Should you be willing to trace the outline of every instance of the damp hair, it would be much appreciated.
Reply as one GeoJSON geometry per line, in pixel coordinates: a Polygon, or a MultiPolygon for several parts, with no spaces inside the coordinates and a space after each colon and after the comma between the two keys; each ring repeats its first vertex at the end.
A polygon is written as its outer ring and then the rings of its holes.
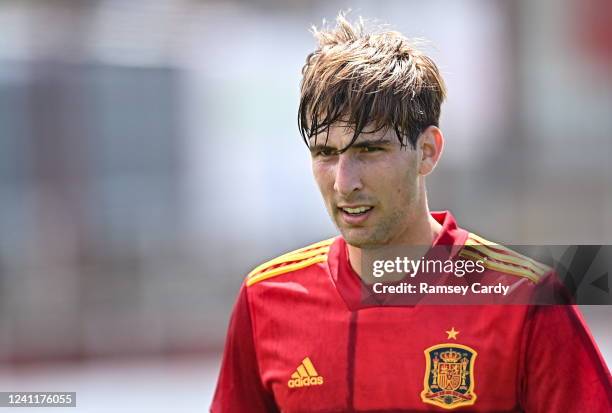
{"type": "Polygon", "coordinates": [[[445,84],[434,61],[417,49],[417,42],[409,40],[397,31],[385,31],[382,26],[371,32],[366,31],[363,18],[354,23],[348,21],[345,14],[341,12],[336,19],[336,26],[332,28],[312,28],[312,32],[318,43],[317,49],[309,54],[302,69],[301,93],[298,114],[298,125],[301,136],[308,146],[312,137],[316,140],[320,134],[328,135],[329,129],[333,124],[340,123],[350,127],[353,131],[352,139],[344,150],[353,145],[361,133],[373,133],[393,129],[402,147],[415,148],[419,135],[430,125],[439,126],[441,105],[446,95],[445,84]]]}

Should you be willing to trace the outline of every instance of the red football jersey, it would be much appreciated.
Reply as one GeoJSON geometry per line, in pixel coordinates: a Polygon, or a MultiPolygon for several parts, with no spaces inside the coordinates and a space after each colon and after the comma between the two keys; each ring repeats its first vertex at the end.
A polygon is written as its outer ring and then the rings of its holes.
{"type": "MultiPolygon", "coordinates": [[[[349,265],[345,241],[339,237],[286,254],[255,269],[247,278],[240,292],[230,323],[219,379],[211,408],[213,413],[302,412],[425,412],[455,409],[466,412],[576,412],[607,413],[611,411],[612,394],[610,373],[577,309],[568,305],[533,306],[527,305],[433,305],[397,306],[364,304],[362,281],[349,265]]],[[[482,245],[473,248],[466,244],[480,244],[481,239],[458,227],[450,213],[432,213],[443,228],[433,245],[457,245],[464,254],[491,257],[485,276],[500,281],[516,290],[533,288],[545,275],[537,264],[530,270],[516,270],[514,255],[482,245]]]]}

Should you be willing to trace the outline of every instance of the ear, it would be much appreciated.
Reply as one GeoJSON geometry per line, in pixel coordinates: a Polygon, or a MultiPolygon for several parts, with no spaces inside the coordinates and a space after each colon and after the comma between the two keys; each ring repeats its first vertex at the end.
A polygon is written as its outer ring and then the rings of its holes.
{"type": "Polygon", "coordinates": [[[419,174],[425,176],[432,172],[440,159],[444,145],[444,138],[440,129],[435,126],[428,126],[421,134],[417,143],[419,151],[421,157],[420,161],[419,174]]]}

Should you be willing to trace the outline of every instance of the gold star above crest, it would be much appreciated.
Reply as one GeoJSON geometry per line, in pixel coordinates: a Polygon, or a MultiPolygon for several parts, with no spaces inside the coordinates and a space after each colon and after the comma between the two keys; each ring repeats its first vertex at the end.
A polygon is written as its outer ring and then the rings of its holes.
{"type": "Polygon", "coordinates": [[[446,332],[448,336],[447,339],[457,339],[457,335],[461,332],[455,330],[453,326],[451,329],[452,330],[446,331],[446,332]]]}

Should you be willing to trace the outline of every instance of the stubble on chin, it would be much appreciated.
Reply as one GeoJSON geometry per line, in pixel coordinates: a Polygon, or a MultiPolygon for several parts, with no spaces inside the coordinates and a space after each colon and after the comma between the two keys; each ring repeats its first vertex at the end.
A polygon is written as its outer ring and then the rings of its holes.
{"type": "Polygon", "coordinates": [[[375,249],[386,244],[385,231],[381,231],[381,228],[372,228],[362,227],[344,228],[338,225],[336,225],[346,242],[351,246],[362,249],[375,249]]]}
{"type": "Polygon", "coordinates": [[[346,228],[341,226],[338,221],[334,222],[347,243],[352,246],[363,249],[374,249],[392,245],[394,241],[395,231],[400,224],[400,219],[402,218],[401,214],[393,214],[378,222],[371,227],[346,228]]]}

